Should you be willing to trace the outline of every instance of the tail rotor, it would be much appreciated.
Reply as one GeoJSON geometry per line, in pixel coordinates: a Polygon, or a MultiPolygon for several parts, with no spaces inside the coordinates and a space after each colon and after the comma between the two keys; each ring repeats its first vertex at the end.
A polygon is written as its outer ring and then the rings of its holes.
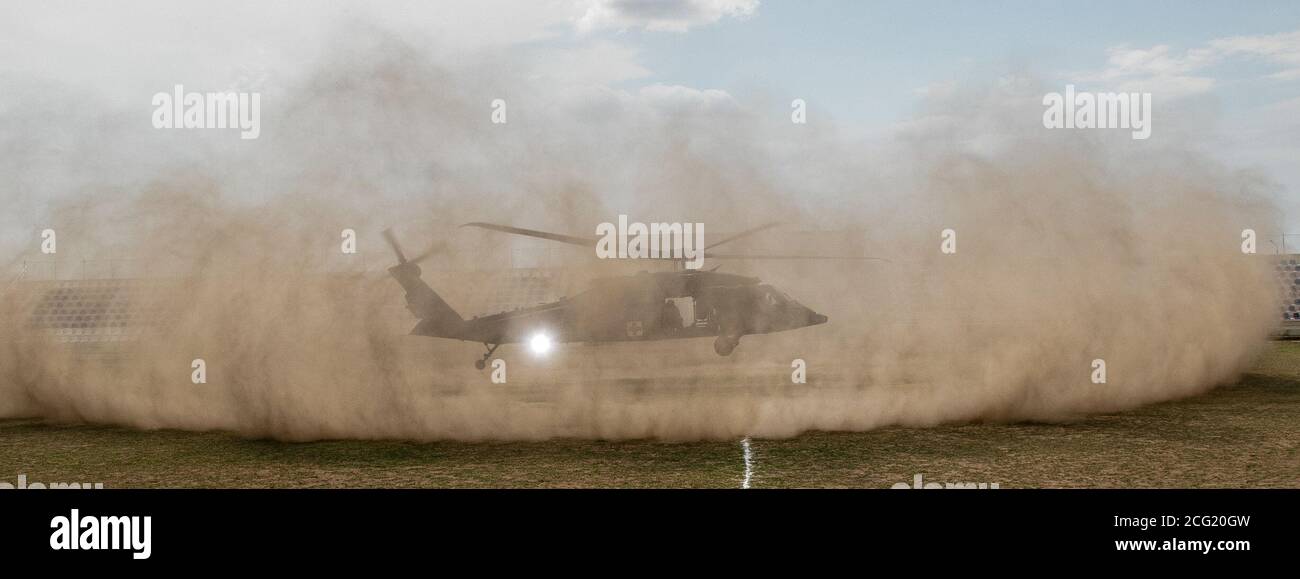
{"type": "Polygon", "coordinates": [[[417,264],[429,258],[443,248],[444,244],[440,243],[436,243],[432,245],[427,249],[413,258],[407,259],[391,228],[383,230],[383,236],[390,246],[398,259],[398,266],[402,266],[408,264],[417,264]]]}
{"type": "Polygon", "coordinates": [[[442,247],[437,243],[414,258],[408,260],[391,229],[385,229],[382,234],[393,250],[399,263],[388,269],[389,273],[405,290],[408,309],[422,321],[413,332],[422,335],[457,338],[465,321],[431,288],[421,278],[422,271],[417,264],[435,253],[442,247]]]}

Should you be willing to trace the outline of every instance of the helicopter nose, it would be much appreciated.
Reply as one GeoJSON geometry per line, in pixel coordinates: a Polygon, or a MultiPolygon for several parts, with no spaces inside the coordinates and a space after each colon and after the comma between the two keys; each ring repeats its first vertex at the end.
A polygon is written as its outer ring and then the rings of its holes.
{"type": "Polygon", "coordinates": [[[824,315],[817,313],[813,312],[809,317],[810,323],[813,325],[817,325],[826,323],[828,321],[828,317],[824,315]]]}

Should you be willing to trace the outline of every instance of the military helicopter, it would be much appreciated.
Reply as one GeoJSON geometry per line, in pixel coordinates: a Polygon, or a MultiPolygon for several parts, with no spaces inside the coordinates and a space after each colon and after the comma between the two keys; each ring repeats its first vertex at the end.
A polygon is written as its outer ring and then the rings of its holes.
{"type": "MultiPolygon", "coordinates": [[[[715,337],[714,350],[720,356],[730,355],[745,335],[779,332],[827,323],[829,319],[755,277],[682,268],[680,259],[664,258],[678,263],[675,270],[595,279],[589,290],[548,303],[465,320],[422,280],[418,263],[433,254],[432,249],[408,261],[391,230],[383,232],[399,263],[387,270],[405,291],[407,307],[419,320],[410,334],[482,343],[488,350],[474,365],[481,371],[500,344],[528,343],[534,351],[545,352],[555,343],[591,342],[595,343],[715,337]]],[[[597,240],[535,230],[478,222],[461,225],[594,248],[597,240]]],[[[707,250],[777,225],[771,222],[726,238],[704,248],[707,259],[878,259],[861,257],[715,254],[707,250]]]]}

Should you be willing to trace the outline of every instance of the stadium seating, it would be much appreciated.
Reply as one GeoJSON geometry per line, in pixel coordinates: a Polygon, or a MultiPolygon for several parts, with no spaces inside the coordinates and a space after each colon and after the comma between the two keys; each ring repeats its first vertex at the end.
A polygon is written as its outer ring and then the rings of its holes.
{"type": "Polygon", "coordinates": [[[62,343],[116,342],[135,340],[142,332],[167,322],[166,301],[158,297],[164,283],[155,281],[107,279],[103,280],[36,282],[30,288],[33,303],[27,324],[28,328],[62,343]]]}

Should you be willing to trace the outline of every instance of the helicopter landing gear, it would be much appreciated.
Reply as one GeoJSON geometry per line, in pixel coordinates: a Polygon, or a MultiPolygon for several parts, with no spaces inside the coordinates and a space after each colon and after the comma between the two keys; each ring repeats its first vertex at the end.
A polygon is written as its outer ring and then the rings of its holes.
{"type": "Polygon", "coordinates": [[[721,356],[728,356],[735,349],[739,342],[740,338],[739,336],[729,336],[724,334],[719,336],[715,339],[714,346],[715,352],[721,356]]]}
{"type": "Polygon", "coordinates": [[[487,351],[481,359],[475,361],[475,368],[482,371],[486,366],[486,362],[492,355],[499,346],[501,344],[489,344],[485,343],[484,346],[487,347],[487,351]]]}

